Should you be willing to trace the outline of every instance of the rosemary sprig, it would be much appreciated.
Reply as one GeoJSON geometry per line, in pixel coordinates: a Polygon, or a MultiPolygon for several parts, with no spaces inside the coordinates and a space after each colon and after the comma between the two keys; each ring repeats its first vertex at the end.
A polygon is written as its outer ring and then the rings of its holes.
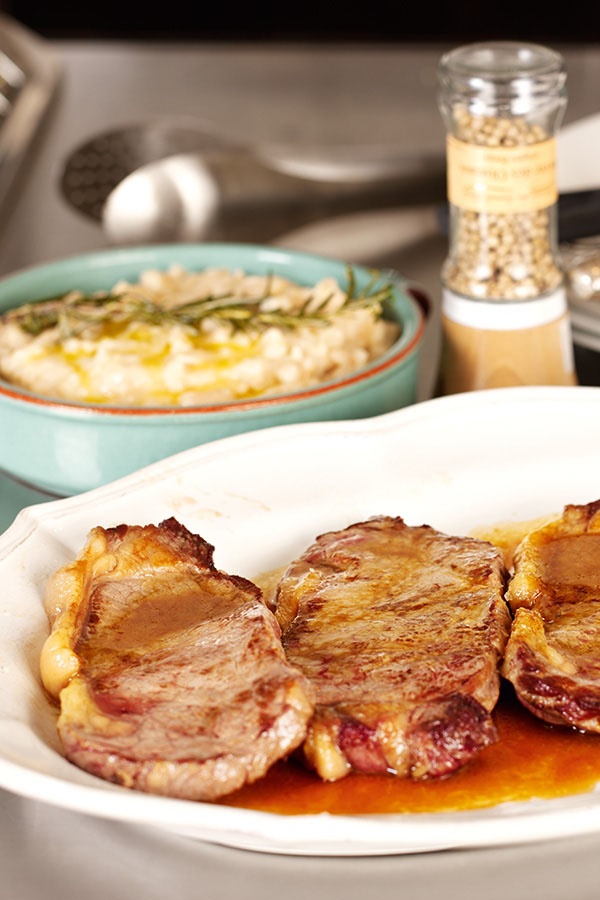
{"type": "Polygon", "coordinates": [[[331,297],[327,297],[315,307],[313,297],[309,296],[301,308],[295,312],[264,307],[265,301],[271,298],[271,279],[267,277],[265,291],[261,298],[253,300],[238,297],[233,294],[211,295],[168,308],[155,303],[138,289],[129,289],[123,293],[103,292],[85,294],[75,291],[65,295],[24,305],[5,314],[4,320],[16,322],[26,334],[37,336],[52,328],[58,328],[61,339],[77,336],[91,326],[124,326],[134,323],[157,325],[179,324],[198,331],[206,318],[217,319],[227,323],[235,330],[260,330],[270,326],[292,329],[302,326],[325,327],[331,324],[333,317],[360,308],[371,308],[377,316],[383,315],[384,303],[391,298],[392,285],[388,283],[379,284],[379,274],[373,270],[370,282],[362,291],[358,290],[353,269],[348,266],[346,296],[345,302],[334,311],[327,309],[331,297]]]}

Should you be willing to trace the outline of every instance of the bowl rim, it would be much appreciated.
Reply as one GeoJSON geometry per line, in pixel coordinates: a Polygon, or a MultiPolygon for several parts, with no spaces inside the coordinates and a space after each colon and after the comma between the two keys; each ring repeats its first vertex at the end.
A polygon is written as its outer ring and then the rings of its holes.
{"type": "MultiPolygon", "coordinates": [[[[0,293],[44,272],[58,272],[65,266],[86,266],[100,269],[103,263],[147,260],[143,268],[165,267],[163,263],[150,263],[151,259],[168,255],[183,256],[204,250],[226,253],[238,253],[259,259],[261,254],[281,261],[285,258],[292,262],[351,268],[364,277],[371,272],[378,272],[394,283],[395,291],[412,306],[417,318],[412,336],[406,343],[402,333],[386,352],[366,365],[340,378],[278,394],[269,394],[252,398],[186,406],[129,406],[113,404],[96,404],[45,396],[12,384],[0,376],[0,396],[35,407],[58,411],[65,415],[112,417],[162,417],[241,413],[289,405],[345,390],[355,385],[382,374],[410,356],[422,340],[429,312],[428,298],[419,286],[413,285],[402,275],[389,267],[383,269],[352,263],[333,257],[267,245],[230,242],[205,242],[198,244],[162,244],[112,248],[77,254],[25,267],[0,278],[0,293]],[[399,342],[403,345],[394,349],[399,342]]],[[[173,264],[183,264],[175,258],[173,264]]],[[[6,310],[0,308],[0,315],[6,310]]]]}

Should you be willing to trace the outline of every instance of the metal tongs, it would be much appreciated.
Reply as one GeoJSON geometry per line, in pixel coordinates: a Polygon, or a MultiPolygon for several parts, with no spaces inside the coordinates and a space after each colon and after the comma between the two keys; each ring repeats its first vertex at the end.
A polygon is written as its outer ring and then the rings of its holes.
{"type": "Polygon", "coordinates": [[[0,14],[0,205],[4,202],[13,186],[17,172],[26,156],[57,89],[61,74],[61,65],[58,57],[48,43],[8,16],[0,14]]]}

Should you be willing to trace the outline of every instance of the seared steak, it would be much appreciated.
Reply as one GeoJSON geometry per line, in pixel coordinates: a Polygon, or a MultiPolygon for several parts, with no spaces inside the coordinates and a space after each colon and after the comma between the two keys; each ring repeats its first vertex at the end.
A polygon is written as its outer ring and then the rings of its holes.
{"type": "Polygon", "coordinates": [[[58,729],[66,757],[83,769],[108,780],[142,791],[196,800],[213,800],[263,776],[274,762],[287,756],[305,738],[307,722],[313,710],[310,684],[285,660],[276,619],[262,600],[260,590],[248,580],[218,571],[213,564],[213,547],[171,518],[158,525],[93,528],[79,558],[59,571],[49,582],[46,606],[53,630],[42,653],[42,676],[47,689],[61,701],[58,729]]]}
{"type": "Polygon", "coordinates": [[[498,739],[491,715],[499,694],[499,663],[510,628],[510,616],[503,597],[506,573],[501,553],[487,541],[441,534],[426,525],[409,528],[401,518],[378,517],[321,536],[287,569],[278,586],[276,611],[288,660],[307,675],[316,690],[316,708],[303,749],[305,758],[324,780],[336,780],[351,771],[389,772],[418,779],[449,774],[473,758],[483,748],[498,739]]]}
{"type": "Polygon", "coordinates": [[[600,500],[586,505],[566,505],[561,517],[527,535],[515,551],[514,572],[507,593],[507,600],[515,615],[502,673],[513,684],[518,697],[525,707],[545,721],[600,733],[600,500]]]}

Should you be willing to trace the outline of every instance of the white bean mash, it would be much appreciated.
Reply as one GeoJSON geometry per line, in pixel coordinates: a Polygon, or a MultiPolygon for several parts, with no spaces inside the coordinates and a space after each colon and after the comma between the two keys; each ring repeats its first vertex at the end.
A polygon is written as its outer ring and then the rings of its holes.
{"type": "Polygon", "coordinates": [[[382,284],[360,294],[344,289],[331,277],[307,288],[280,276],[249,275],[244,272],[210,268],[194,273],[175,265],[167,271],[149,270],[142,273],[137,284],[120,282],[107,292],[85,296],[76,290],[62,298],[22,306],[0,318],[0,375],[11,383],[52,398],[88,403],[134,406],[189,406],[219,403],[290,392],[347,375],[382,355],[398,337],[400,326],[382,317],[382,284]]]}

